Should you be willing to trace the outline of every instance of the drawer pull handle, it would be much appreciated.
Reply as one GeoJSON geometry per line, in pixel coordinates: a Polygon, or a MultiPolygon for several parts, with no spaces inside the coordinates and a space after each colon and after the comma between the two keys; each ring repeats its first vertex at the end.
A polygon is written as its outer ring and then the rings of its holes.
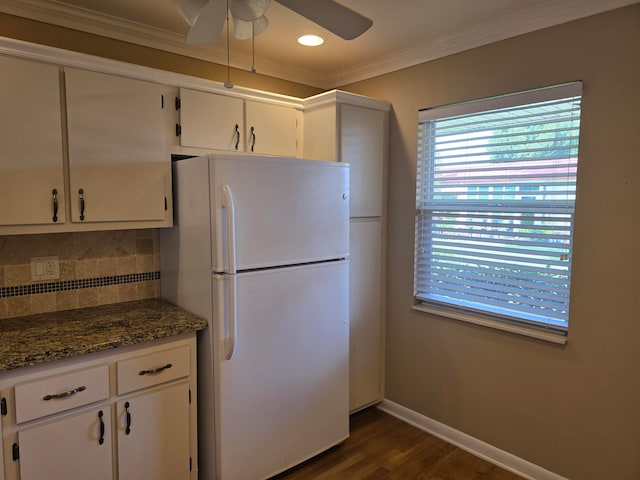
{"type": "Polygon", "coordinates": [[[101,409],[98,413],[99,421],[100,435],[99,439],[99,443],[101,446],[104,442],[105,427],[103,419],[103,412],[101,409]]]}
{"type": "Polygon", "coordinates": [[[143,370],[139,372],[139,375],[151,375],[159,373],[163,371],[172,367],[172,363],[171,365],[170,363],[163,366],[153,369],[143,370]]]}
{"type": "Polygon", "coordinates": [[[126,427],[125,432],[128,436],[131,432],[131,412],[130,414],[129,409],[130,405],[129,402],[125,402],[126,422],[126,427]]]}
{"type": "Polygon", "coordinates": [[[59,399],[68,397],[73,395],[79,392],[86,390],[86,386],[80,386],[78,387],[73,389],[65,392],[54,394],[50,394],[43,396],[43,400],[47,401],[53,399],[59,399]]]}

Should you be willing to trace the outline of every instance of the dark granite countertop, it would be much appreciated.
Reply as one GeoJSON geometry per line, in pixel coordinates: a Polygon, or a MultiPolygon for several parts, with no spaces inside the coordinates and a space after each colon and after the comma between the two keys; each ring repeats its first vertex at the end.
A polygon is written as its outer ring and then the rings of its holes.
{"type": "Polygon", "coordinates": [[[121,346],[130,345],[204,329],[207,324],[205,320],[186,311],[162,299],[147,299],[135,301],[26,316],[0,320],[0,372],[111,349],[121,346]]]}

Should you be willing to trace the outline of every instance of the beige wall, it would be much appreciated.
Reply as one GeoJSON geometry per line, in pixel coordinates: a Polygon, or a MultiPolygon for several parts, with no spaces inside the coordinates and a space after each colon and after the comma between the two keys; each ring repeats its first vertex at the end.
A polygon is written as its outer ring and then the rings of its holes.
{"type": "Polygon", "coordinates": [[[566,477],[577,480],[640,479],[640,6],[640,4],[624,9],[526,35],[348,86],[347,90],[392,101],[389,180],[388,299],[386,398],[401,404],[566,477]],[[414,199],[418,109],[566,82],[581,79],[584,87],[573,262],[573,275],[568,346],[564,347],[412,311],[414,199]]]}

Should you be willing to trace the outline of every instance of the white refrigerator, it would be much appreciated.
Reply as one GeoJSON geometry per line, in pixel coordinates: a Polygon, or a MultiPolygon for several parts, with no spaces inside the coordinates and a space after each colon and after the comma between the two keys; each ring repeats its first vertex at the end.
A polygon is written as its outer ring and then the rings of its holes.
{"type": "Polygon", "coordinates": [[[347,164],[291,158],[246,156],[229,154],[186,159],[173,162],[175,227],[160,231],[162,297],[208,320],[210,326],[198,336],[198,463],[200,480],[256,480],[268,478],[323,451],[348,437],[349,377],[349,169],[347,164]]]}

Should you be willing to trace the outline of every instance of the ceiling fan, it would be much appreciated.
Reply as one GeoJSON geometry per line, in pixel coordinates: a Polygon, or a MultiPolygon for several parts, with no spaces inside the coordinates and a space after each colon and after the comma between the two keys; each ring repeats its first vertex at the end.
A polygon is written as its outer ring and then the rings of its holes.
{"type": "MultiPolygon", "coordinates": [[[[172,0],[190,27],[185,41],[190,44],[200,44],[215,43],[220,36],[224,24],[227,19],[227,8],[233,21],[233,33],[236,38],[243,39],[253,38],[264,31],[267,27],[269,22],[265,14],[272,0],[172,0]]],[[[346,40],[354,39],[370,28],[373,22],[367,18],[333,0],[274,0],[282,5],[346,40]]]]}

